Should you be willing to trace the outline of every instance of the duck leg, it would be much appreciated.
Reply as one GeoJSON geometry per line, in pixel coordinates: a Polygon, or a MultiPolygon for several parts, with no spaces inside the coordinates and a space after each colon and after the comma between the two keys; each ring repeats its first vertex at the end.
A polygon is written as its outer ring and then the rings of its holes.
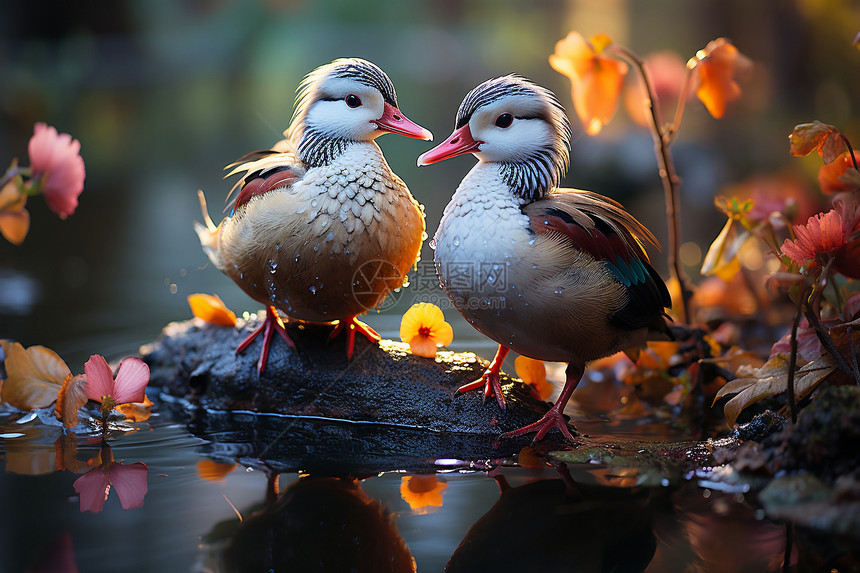
{"type": "Polygon", "coordinates": [[[515,430],[501,434],[499,438],[509,438],[537,431],[534,442],[540,441],[552,428],[558,428],[568,441],[574,441],[564,419],[563,411],[573,392],[577,386],[584,372],[584,367],[569,364],[566,370],[566,381],[558,400],[542,418],[536,422],[515,430]]]}
{"type": "Polygon", "coordinates": [[[373,343],[381,341],[381,335],[368,325],[358,320],[356,316],[354,316],[344,320],[340,320],[332,331],[329,336],[329,341],[338,336],[342,331],[346,331],[347,339],[347,359],[349,360],[353,357],[355,337],[356,332],[360,333],[373,343]]]}
{"type": "Polygon", "coordinates": [[[252,333],[237,347],[236,354],[245,351],[262,331],[264,334],[263,344],[258,362],[258,372],[262,374],[266,366],[273,332],[276,331],[285,341],[291,348],[295,350],[296,346],[287,333],[274,307],[268,306],[266,309],[266,317],[262,325],[252,333]]]}
{"type": "Polygon", "coordinates": [[[501,390],[500,379],[500,374],[501,366],[510,349],[500,344],[497,353],[487,369],[479,379],[461,386],[457,391],[461,393],[475,389],[484,386],[484,399],[495,395],[497,403],[502,410],[505,410],[505,400],[501,390]]]}

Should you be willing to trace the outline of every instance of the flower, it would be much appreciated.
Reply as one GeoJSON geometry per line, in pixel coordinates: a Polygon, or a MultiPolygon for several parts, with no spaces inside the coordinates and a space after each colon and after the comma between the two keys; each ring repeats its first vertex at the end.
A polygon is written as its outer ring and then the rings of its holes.
{"type": "Polygon", "coordinates": [[[224,302],[216,295],[212,295],[201,293],[196,293],[188,296],[187,300],[194,316],[208,323],[221,326],[236,326],[236,316],[234,312],[227,308],[224,302]]]}
{"type": "Polygon", "coordinates": [[[78,196],[82,193],[85,176],[85,166],[80,153],[80,141],[72,139],[69,134],[59,134],[55,128],[40,122],[35,124],[33,137],[29,141],[28,149],[32,172],[34,179],[41,176],[42,191],[49,208],[63,219],[74,213],[78,203],[78,196]]]}
{"type": "Polygon", "coordinates": [[[847,277],[860,279],[860,218],[860,212],[854,207],[850,207],[838,200],[835,204],[836,208],[826,213],[821,213],[809,218],[806,225],[794,225],[795,240],[786,239],[781,248],[782,253],[801,266],[812,259],[817,264],[824,264],[826,258],[833,256],[833,269],[847,277]]]}
{"type": "Polygon", "coordinates": [[[442,481],[438,481],[435,475],[420,475],[418,476],[403,476],[401,482],[400,493],[403,500],[407,502],[413,511],[419,513],[429,513],[431,507],[441,507],[443,504],[443,492],[449,485],[442,481]]]}
{"type": "Polygon", "coordinates": [[[534,359],[524,356],[518,356],[515,360],[515,369],[517,374],[522,380],[532,388],[541,400],[547,399],[551,394],[554,386],[547,381],[545,365],[543,361],[534,359]]]}
{"type": "Polygon", "coordinates": [[[110,446],[103,446],[101,453],[101,463],[93,469],[79,478],[74,483],[74,488],[80,497],[80,511],[101,512],[109,495],[111,486],[115,489],[120,501],[122,508],[126,510],[142,506],[148,490],[147,480],[148,468],[144,463],[140,462],[128,465],[115,462],[110,446]]]}
{"type": "Polygon", "coordinates": [[[686,63],[689,69],[699,69],[699,86],[696,94],[713,117],[720,118],[724,115],[727,104],[740,98],[741,90],[734,77],[747,72],[752,68],[752,62],[740,53],[734,45],[724,38],[719,38],[711,42],[686,63]]]}
{"type": "Polygon", "coordinates": [[[85,365],[87,397],[102,404],[102,413],[105,417],[116,405],[130,403],[143,403],[145,399],[144,390],[150,379],[149,367],[141,359],[134,357],[126,358],[121,362],[115,379],[104,357],[100,355],[92,355],[85,365]]]}
{"type": "Polygon", "coordinates": [[[25,207],[27,199],[26,195],[21,192],[14,180],[10,180],[0,190],[0,234],[9,241],[16,245],[22,244],[28,232],[30,221],[29,213],[25,207]]]}
{"type": "Polygon", "coordinates": [[[555,54],[550,55],[549,62],[552,68],[571,79],[574,107],[589,135],[596,135],[613,116],[623,84],[624,77],[628,68],[626,63],[605,55],[605,50],[613,41],[607,36],[602,34],[592,37],[588,42],[577,32],[573,31],[555,45],[555,54]]]}
{"type": "Polygon", "coordinates": [[[413,354],[429,358],[435,358],[437,347],[449,345],[453,339],[453,330],[450,324],[444,320],[444,315],[439,307],[430,303],[416,303],[404,314],[401,321],[400,334],[401,340],[408,343],[413,354]]]}
{"type": "MultiPolygon", "coordinates": [[[[830,194],[854,191],[860,189],[860,174],[854,166],[855,164],[847,151],[838,156],[835,160],[822,166],[819,171],[818,179],[822,192],[830,194]]],[[[854,159],[860,164],[860,152],[854,151],[854,159]]]]}

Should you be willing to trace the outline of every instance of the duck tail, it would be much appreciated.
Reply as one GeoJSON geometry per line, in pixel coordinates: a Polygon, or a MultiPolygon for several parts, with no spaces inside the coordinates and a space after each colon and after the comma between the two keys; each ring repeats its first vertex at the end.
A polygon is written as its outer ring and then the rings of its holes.
{"type": "Polygon", "coordinates": [[[218,255],[218,245],[220,232],[220,228],[214,224],[208,212],[205,196],[202,190],[198,190],[198,196],[205,225],[194,220],[194,228],[197,234],[204,252],[210,260],[216,267],[220,268],[220,263],[218,255]]]}

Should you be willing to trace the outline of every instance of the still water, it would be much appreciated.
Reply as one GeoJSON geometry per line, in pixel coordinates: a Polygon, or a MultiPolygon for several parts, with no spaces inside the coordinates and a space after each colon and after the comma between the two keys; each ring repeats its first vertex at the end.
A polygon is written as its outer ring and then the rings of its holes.
{"type": "MultiPolygon", "coordinates": [[[[537,452],[515,459],[386,461],[371,454],[358,460],[327,451],[308,463],[315,432],[326,432],[339,423],[268,417],[263,424],[189,411],[184,404],[150,391],[156,410],[148,420],[110,434],[106,448],[97,432],[61,438],[61,428],[21,414],[0,413],[0,571],[72,571],[62,564],[76,563],[79,571],[411,571],[477,571],[488,567],[501,571],[782,571],[790,529],[769,520],[742,488],[721,485],[708,474],[656,477],[634,468],[619,469],[595,463],[572,464],[550,463],[537,452]],[[112,483],[102,507],[99,480],[112,483]],[[96,495],[85,483],[96,482],[96,495]],[[339,479],[348,473],[360,479],[339,479]]],[[[682,438],[677,431],[652,420],[620,421],[586,412],[574,405],[571,411],[589,441],[682,438]]],[[[397,439],[389,431],[383,439],[397,439]]],[[[344,453],[352,442],[345,438],[344,453]]]]}

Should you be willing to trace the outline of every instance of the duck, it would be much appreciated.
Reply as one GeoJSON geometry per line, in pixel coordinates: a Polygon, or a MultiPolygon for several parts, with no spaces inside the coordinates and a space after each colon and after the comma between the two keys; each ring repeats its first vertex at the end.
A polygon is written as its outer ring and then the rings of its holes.
{"type": "Polygon", "coordinates": [[[587,363],[623,350],[635,351],[651,339],[672,339],[666,312],[672,303],[665,283],[650,263],[645,246],[660,247],[653,234],[614,200],[591,191],[558,187],[567,170],[572,129],[565,110],[553,92],[515,73],[485,81],[466,94],[456,114],[455,129],[447,139],[418,158],[419,167],[464,154],[473,154],[478,162],[461,181],[444,211],[433,241],[435,267],[442,287],[454,306],[473,327],[499,344],[498,351],[481,378],[458,388],[462,392],[483,388],[485,399],[494,395],[501,410],[506,407],[499,380],[502,363],[510,350],[537,360],[567,362],[564,385],[556,402],[539,421],[500,435],[505,438],[535,433],[534,442],[543,439],[552,429],[558,429],[566,440],[573,440],[562,412],[583,375],[587,363]]]}
{"type": "Polygon", "coordinates": [[[410,267],[416,264],[425,235],[424,209],[411,194],[404,181],[392,171],[375,139],[388,132],[431,142],[433,133],[408,119],[399,108],[394,83],[380,67],[362,58],[339,58],[310,72],[299,85],[293,117],[283,139],[269,149],[249,153],[227,167],[229,176],[242,175],[228,195],[226,215],[217,226],[209,216],[204,193],[198,191],[204,223],[194,222],[202,248],[212,264],[236,283],[251,298],[266,307],[265,320],[237,347],[237,354],[246,350],[262,332],[263,341],[257,366],[261,375],[265,369],[274,332],[295,350],[295,345],[284,327],[284,318],[288,321],[335,324],[329,339],[345,332],[347,361],[353,357],[356,332],[377,343],[381,335],[356,318],[379,304],[389,292],[403,285],[410,267]]]}

